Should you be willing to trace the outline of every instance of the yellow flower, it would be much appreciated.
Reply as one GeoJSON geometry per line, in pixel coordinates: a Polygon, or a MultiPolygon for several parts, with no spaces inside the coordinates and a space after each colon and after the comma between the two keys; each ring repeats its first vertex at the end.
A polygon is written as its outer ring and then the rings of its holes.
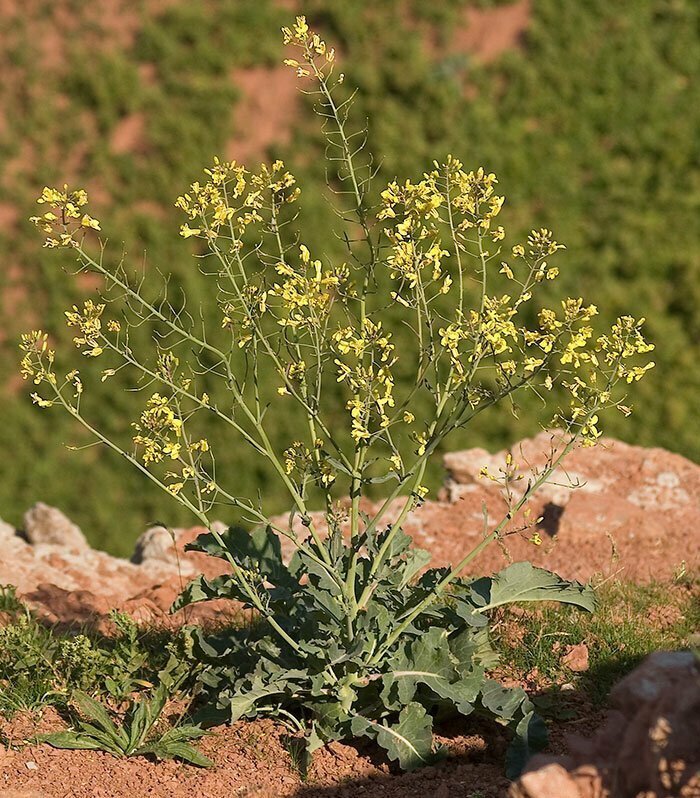
{"type": "Polygon", "coordinates": [[[181,445],[176,442],[169,442],[164,445],[162,450],[164,454],[170,456],[171,460],[176,460],[179,458],[181,450],[181,445]]]}
{"type": "Polygon", "coordinates": [[[202,231],[200,228],[190,228],[188,224],[183,224],[180,228],[180,235],[184,238],[188,238],[194,236],[200,235],[202,231]]]}
{"type": "Polygon", "coordinates": [[[101,230],[100,224],[98,220],[88,215],[89,214],[84,214],[81,221],[81,226],[97,230],[101,230]]]}
{"type": "Polygon", "coordinates": [[[452,277],[451,279],[450,275],[446,276],[440,289],[440,293],[444,294],[448,293],[450,288],[453,283],[452,277]]]}
{"type": "Polygon", "coordinates": [[[53,406],[54,402],[50,400],[46,400],[36,393],[33,393],[30,395],[32,400],[38,407],[43,408],[48,408],[53,406]]]}

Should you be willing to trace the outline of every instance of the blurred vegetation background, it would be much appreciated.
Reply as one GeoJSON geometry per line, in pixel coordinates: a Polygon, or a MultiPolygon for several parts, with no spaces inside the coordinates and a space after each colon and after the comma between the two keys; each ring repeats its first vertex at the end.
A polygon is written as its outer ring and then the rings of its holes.
{"type": "MultiPolygon", "coordinates": [[[[382,159],[376,190],[395,176],[415,178],[450,151],[472,169],[482,165],[497,173],[508,202],[502,216],[509,247],[534,227],[549,226],[568,249],[558,260],[562,275],[552,288],[554,295],[582,295],[600,307],[602,325],[623,311],[646,316],[658,367],[634,392],[632,419],[609,417],[604,430],[635,444],[663,446],[700,462],[700,426],[697,421],[700,375],[700,4],[695,0],[518,0],[442,0],[436,4],[413,0],[308,0],[303,5],[289,0],[114,0],[94,4],[75,0],[8,0],[0,5],[0,400],[2,407],[0,517],[20,527],[23,512],[37,499],[56,505],[80,524],[93,544],[119,554],[130,554],[135,536],[156,519],[172,524],[189,522],[170,501],[106,451],[94,446],[76,454],[65,446],[88,443],[66,416],[34,407],[18,374],[18,333],[36,326],[50,331],[66,353],[71,347],[62,312],[100,288],[90,277],[70,278],[71,259],[41,249],[41,238],[27,222],[42,186],[67,183],[88,189],[92,209],[109,235],[111,255],[170,274],[172,287],[185,289],[194,308],[210,285],[201,279],[189,245],[176,234],[182,219],[172,204],[216,154],[251,163],[282,156],[302,184],[305,240],[314,253],[343,259],[342,246],[333,234],[339,225],[321,191],[325,182],[318,125],[283,58],[279,27],[301,12],[338,48],[348,86],[360,88],[354,112],[359,125],[370,122],[369,148],[382,159]]],[[[261,492],[270,511],[284,510],[283,495],[240,442],[217,446],[218,474],[240,495],[261,492]]],[[[517,419],[506,409],[483,415],[480,426],[451,441],[452,448],[480,445],[496,449],[538,429],[527,405],[517,419]]],[[[111,435],[127,436],[144,398],[121,390],[117,378],[96,388],[90,412],[111,435]]],[[[294,418],[281,412],[273,436],[281,447],[292,441],[294,418]]],[[[431,475],[432,486],[442,479],[438,462],[431,475]]]]}

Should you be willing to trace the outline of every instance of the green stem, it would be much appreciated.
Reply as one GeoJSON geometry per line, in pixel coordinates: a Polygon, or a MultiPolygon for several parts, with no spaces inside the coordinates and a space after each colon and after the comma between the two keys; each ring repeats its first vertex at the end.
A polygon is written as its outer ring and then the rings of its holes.
{"type": "MultiPolygon", "coordinates": [[[[574,446],[578,439],[578,434],[574,434],[560,453],[527,490],[516,504],[506,515],[496,528],[465,556],[436,586],[427,597],[414,608],[402,622],[388,637],[372,658],[369,664],[376,664],[417,617],[434,602],[468,565],[486,548],[498,538],[505,527],[530,498],[547,480],[558,467],[574,446]]],[[[597,408],[588,414],[588,419],[596,412],[597,408]]]]}
{"type": "Polygon", "coordinates": [[[272,627],[297,653],[301,653],[301,647],[279,624],[265,609],[253,587],[248,583],[235,560],[228,550],[225,542],[219,533],[214,529],[208,516],[194,505],[184,496],[175,496],[168,488],[144,466],[92,426],[63,396],[53,383],[50,383],[58,400],[70,415],[106,446],[125,458],[152,482],[192,512],[212,534],[221,547],[236,579],[255,607],[266,619],[272,627]]]}

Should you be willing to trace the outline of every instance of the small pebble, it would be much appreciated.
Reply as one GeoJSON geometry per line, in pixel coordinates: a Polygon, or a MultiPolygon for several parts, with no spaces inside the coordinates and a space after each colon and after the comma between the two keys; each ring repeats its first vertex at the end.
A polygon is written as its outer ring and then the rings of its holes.
{"type": "Polygon", "coordinates": [[[29,770],[36,770],[38,769],[38,765],[33,761],[28,761],[25,763],[25,767],[29,770]]]}

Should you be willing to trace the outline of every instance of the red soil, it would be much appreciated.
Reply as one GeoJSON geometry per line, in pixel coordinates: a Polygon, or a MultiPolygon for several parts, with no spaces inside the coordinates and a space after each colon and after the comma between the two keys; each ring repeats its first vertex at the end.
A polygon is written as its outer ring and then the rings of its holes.
{"type": "Polygon", "coordinates": [[[293,126],[297,116],[299,94],[296,80],[290,68],[282,65],[274,67],[258,66],[234,71],[233,81],[242,94],[234,109],[235,134],[226,145],[226,157],[255,169],[255,162],[265,158],[269,148],[275,145],[284,145],[290,143],[293,126]]]}
{"type": "Polygon", "coordinates": [[[518,47],[530,21],[531,0],[518,0],[510,4],[491,8],[481,9],[470,6],[464,9],[464,24],[457,27],[449,47],[450,51],[469,53],[483,63],[487,63],[496,59],[503,53],[518,47]]]}
{"type": "MultiPolygon", "coordinates": [[[[153,763],[142,758],[118,759],[100,752],[55,750],[46,745],[26,747],[0,757],[0,797],[2,788],[35,791],[43,798],[99,798],[127,796],[150,796],[154,798],[221,798],[233,796],[252,798],[338,798],[360,795],[369,798],[417,798],[429,790],[439,797],[469,796],[478,791],[486,798],[505,795],[509,782],[503,775],[503,757],[506,741],[497,728],[470,723],[468,732],[464,727],[451,730],[439,740],[450,748],[447,760],[413,773],[398,773],[381,758],[373,746],[354,746],[335,743],[316,753],[307,781],[303,782],[293,765],[283,727],[268,721],[255,721],[218,728],[198,746],[217,763],[213,769],[204,770],[174,762],[153,763]]],[[[40,733],[61,726],[52,712],[41,724],[40,733]]],[[[36,734],[24,718],[19,718],[26,736],[36,734]]]]}

